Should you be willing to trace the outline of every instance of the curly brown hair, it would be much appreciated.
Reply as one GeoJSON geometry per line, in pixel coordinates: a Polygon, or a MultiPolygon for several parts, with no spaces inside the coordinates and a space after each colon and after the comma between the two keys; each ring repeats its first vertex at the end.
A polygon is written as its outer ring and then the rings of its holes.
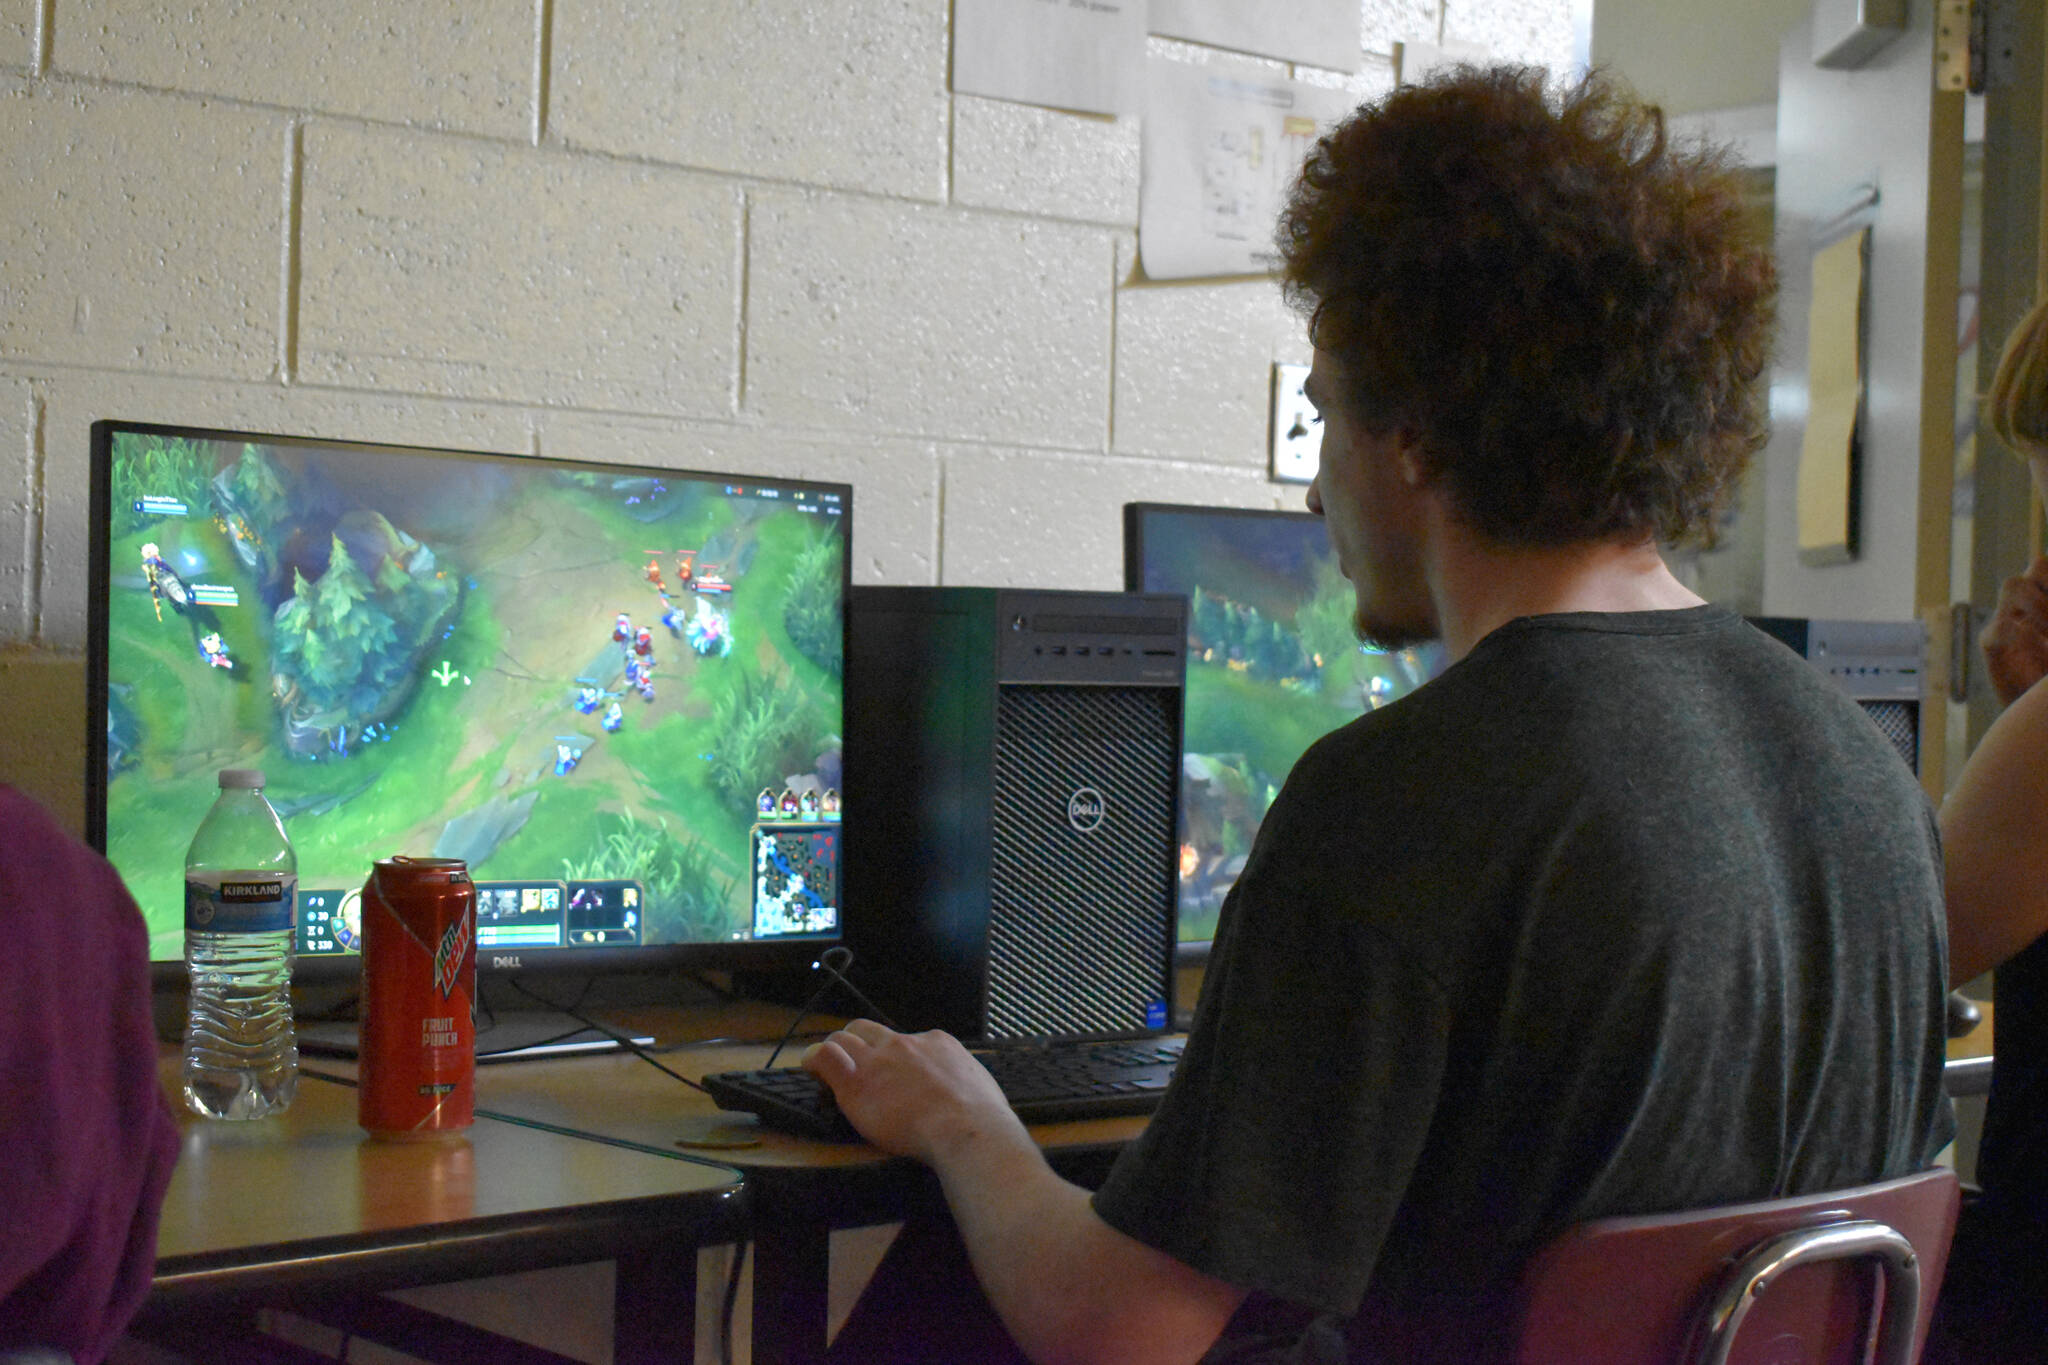
{"type": "Polygon", "coordinates": [[[1370,103],[1321,139],[1306,160],[1276,231],[1288,301],[1310,316],[1310,337],[1343,367],[1346,412],[1370,430],[1410,434],[1424,466],[1475,530],[1501,544],[1546,545],[1630,535],[1707,542],[1732,486],[1767,434],[1767,410],[1758,380],[1770,358],[1776,279],[1766,231],[1744,201],[1742,180],[1718,151],[1672,144],[1660,112],[1598,73],[1550,97],[1540,68],[1463,66],[1370,103]]]}

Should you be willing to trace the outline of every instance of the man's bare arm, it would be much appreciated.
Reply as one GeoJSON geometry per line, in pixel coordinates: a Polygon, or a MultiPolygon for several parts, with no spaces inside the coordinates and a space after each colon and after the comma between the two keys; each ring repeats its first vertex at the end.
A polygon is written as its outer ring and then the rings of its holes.
{"type": "Polygon", "coordinates": [[[1114,1230],[1095,1214],[1086,1191],[1056,1176],[983,1069],[953,1038],[940,1032],[905,1036],[868,1021],[858,1021],[815,1048],[804,1064],[832,1086],[847,1117],[878,1147],[925,1160],[938,1174],[984,1290],[1018,1346],[1041,1365],[1102,1362],[1142,1365],[1194,1362],[1215,1341],[1245,1293],[1114,1230]]]}

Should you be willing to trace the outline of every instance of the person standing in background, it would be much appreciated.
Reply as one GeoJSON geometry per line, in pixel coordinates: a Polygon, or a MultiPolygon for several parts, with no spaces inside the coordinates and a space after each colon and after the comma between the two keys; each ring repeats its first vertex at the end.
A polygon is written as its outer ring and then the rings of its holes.
{"type": "MultiPolygon", "coordinates": [[[[2027,571],[2006,581],[1981,644],[1993,688],[2006,707],[1972,752],[1941,811],[1952,985],[1959,985],[1995,968],[1993,1077],[1978,1158],[1979,1195],[1966,1204],[1953,1246],[1927,1360],[1948,1363],[2048,1360],[2048,687],[2037,685],[2048,672],[2048,557],[2037,557],[2027,571]]],[[[1984,406],[1984,421],[2006,446],[2028,460],[2035,488],[2048,495],[2048,301],[2036,304],[2009,336],[1984,406]]]]}

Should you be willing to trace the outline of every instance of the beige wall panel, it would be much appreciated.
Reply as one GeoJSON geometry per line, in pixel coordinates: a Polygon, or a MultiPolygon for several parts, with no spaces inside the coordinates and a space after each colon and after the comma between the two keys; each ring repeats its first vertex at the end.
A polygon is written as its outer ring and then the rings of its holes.
{"type": "Polygon", "coordinates": [[[1069,113],[1011,102],[963,95],[954,99],[953,198],[956,204],[1018,211],[1041,216],[1129,226],[1137,224],[1139,184],[1139,121],[1069,113]]]}
{"type": "Polygon", "coordinates": [[[527,138],[532,122],[537,19],[534,0],[354,0],[348,4],[279,0],[242,0],[234,5],[181,3],[176,0],[63,0],[51,44],[53,71],[155,88],[223,96],[253,102],[511,138],[527,138]]]}
{"type": "Polygon", "coordinates": [[[0,83],[0,239],[0,358],[250,379],[268,376],[276,366],[285,126],[278,116],[157,95],[78,88],[45,92],[0,83]]]}
{"type": "Polygon", "coordinates": [[[1553,0],[1444,0],[1443,34],[1446,40],[1479,45],[1492,59],[1545,66],[1558,75],[1570,72],[1576,59],[1572,4],[1553,0]]]}
{"type": "Polygon", "coordinates": [[[1114,590],[1122,587],[1122,506],[1127,501],[1148,501],[1270,508],[1300,508],[1301,488],[1270,484],[1259,472],[1173,462],[955,446],[944,450],[943,551],[940,582],[955,585],[1114,590]]]}
{"type": "Polygon", "coordinates": [[[1118,291],[1113,448],[1120,452],[1215,462],[1261,471],[1267,467],[1272,364],[1279,360],[1306,364],[1311,357],[1302,322],[1285,305],[1275,282],[1262,279],[1224,284],[1126,287],[1118,291]]]}
{"type": "Polygon", "coordinates": [[[73,834],[83,837],[86,763],[85,670],[82,655],[0,647],[0,703],[10,723],[0,726],[0,782],[12,784],[40,802],[73,834]]]}
{"type": "Polygon", "coordinates": [[[36,380],[45,400],[44,433],[47,505],[43,546],[42,642],[62,650],[81,650],[85,644],[90,424],[100,418],[196,425],[259,433],[515,452],[532,450],[529,415],[513,408],[455,404],[390,395],[342,394],[302,388],[238,386],[97,373],[60,373],[36,380]]]}
{"type": "Polygon", "coordinates": [[[602,4],[565,0],[555,7],[550,133],[569,145],[744,175],[936,200],[944,197],[947,153],[948,6],[924,0],[757,0],[672,0],[668,3],[602,4]]]}
{"type": "Polygon", "coordinates": [[[33,395],[27,381],[0,378],[0,641],[28,640],[33,637],[35,608],[34,575],[40,548],[33,395]]]}
{"type": "Polygon", "coordinates": [[[685,173],[455,139],[326,124],[306,130],[299,374],[308,383],[704,416],[729,414],[736,379],[739,193],[732,185],[685,173]]]}
{"type": "Polygon", "coordinates": [[[1114,249],[1109,232],[841,196],[774,192],[757,195],[750,210],[745,409],[769,422],[1091,449],[1103,448],[1107,428],[1114,249]]]}
{"type": "Polygon", "coordinates": [[[39,0],[0,0],[0,68],[28,68],[34,64],[36,35],[39,22],[39,0]]]}
{"type": "Polygon", "coordinates": [[[565,414],[544,418],[540,434],[542,453],[557,457],[850,483],[853,487],[851,572],[854,582],[928,584],[937,580],[938,457],[930,443],[844,439],[750,429],[565,414]]]}

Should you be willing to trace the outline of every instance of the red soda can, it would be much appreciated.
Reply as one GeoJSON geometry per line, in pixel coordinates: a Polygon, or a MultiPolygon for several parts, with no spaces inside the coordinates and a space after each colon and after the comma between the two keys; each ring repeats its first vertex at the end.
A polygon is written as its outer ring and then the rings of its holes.
{"type": "Polygon", "coordinates": [[[360,1125],[375,1137],[399,1140],[428,1140],[460,1134],[473,1124],[476,940],[476,891],[462,859],[398,857],[377,861],[363,890],[361,908],[363,947],[358,1101],[360,1125]]]}

